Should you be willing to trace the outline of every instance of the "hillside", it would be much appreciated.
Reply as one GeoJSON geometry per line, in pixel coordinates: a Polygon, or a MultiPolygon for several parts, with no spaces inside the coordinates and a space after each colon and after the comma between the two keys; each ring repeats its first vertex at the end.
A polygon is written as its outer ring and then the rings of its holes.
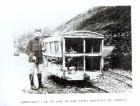
{"type": "Polygon", "coordinates": [[[114,45],[115,47],[111,55],[112,58],[115,58],[115,61],[112,61],[115,63],[111,63],[114,65],[117,64],[116,68],[117,67],[122,67],[119,65],[124,64],[128,64],[124,66],[126,67],[130,67],[131,63],[131,7],[129,6],[105,6],[101,7],[98,7],[89,9],[89,10],[82,14],[80,14],[62,25],[61,25],[54,30],[57,32],[65,32],[77,30],[87,30],[97,32],[105,35],[105,45],[114,45]],[[123,64],[122,62],[123,60],[123,64]]]}

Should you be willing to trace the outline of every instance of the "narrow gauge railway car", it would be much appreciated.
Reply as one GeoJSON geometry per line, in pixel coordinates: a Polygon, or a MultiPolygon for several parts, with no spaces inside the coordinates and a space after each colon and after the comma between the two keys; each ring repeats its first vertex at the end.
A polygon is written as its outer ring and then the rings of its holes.
{"type": "Polygon", "coordinates": [[[101,34],[89,31],[72,31],[74,32],[69,32],[45,38],[44,43],[45,43],[46,51],[44,55],[46,58],[48,72],[54,75],[67,80],[88,80],[95,79],[100,75],[103,68],[103,56],[102,54],[104,45],[104,36],[101,34]]]}

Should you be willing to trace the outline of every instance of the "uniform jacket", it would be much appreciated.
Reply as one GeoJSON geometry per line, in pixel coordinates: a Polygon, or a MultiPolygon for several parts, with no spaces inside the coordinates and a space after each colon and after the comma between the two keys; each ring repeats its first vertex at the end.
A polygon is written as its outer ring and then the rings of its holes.
{"type": "Polygon", "coordinates": [[[26,49],[26,53],[29,57],[29,60],[27,61],[31,62],[35,62],[37,64],[42,64],[43,62],[43,52],[42,54],[43,50],[44,47],[43,42],[40,38],[37,40],[36,37],[34,37],[30,39],[27,44],[26,49]],[[36,62],[34,61],[32,57],[35,56],[36,58],[36,62]]]}

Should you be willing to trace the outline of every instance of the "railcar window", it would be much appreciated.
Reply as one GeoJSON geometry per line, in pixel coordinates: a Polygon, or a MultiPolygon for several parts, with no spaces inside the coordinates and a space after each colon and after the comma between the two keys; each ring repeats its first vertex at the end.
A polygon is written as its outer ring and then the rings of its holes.
{"type": "Polygon", "coordinates": [[[101,57],[100,56],[96,57],[94,57],[86,56],[86,70],[89,71],[100,70],[100,65],[101,57]]]}
{"type": "Polygon", "coordinates": [[[59,42],[57,41],[54,42],[55,54],[58,55],[60,54],[59,49],[59,42]]]}
{"type": "Polygon", "coordinates": [[[83,40],[79,38],[66,38],[65,42],[66,44],[66,53],[83,53],[83,40]]]}
{"type": "Polygon", "coordinates": [[[48,42],[45,42],[46,53],[48,53],[48,42]]]}
{"type": "Polygon", "coordinates": [[[86,53],[100,52],[101,40],[99,39],[86,39],[86,53]]]}
{"type": "Polygon", "coordinates": [[[54,47],[53,42],[50,42],[50,53],[53,54],[54,54],[54,47]]]}
{"type": "Polygon", "coordinates": [[[81,71],[83,70],[83,57],[66,57],[66,68],[67,66],[69,71],[73,66],[74,68],[74,70],[78,71],[76,70],[81,71]]]}

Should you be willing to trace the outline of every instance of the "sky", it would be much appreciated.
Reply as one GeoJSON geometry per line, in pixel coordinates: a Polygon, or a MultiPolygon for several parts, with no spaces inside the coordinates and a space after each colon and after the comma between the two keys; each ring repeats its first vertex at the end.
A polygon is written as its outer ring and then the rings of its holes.
{"type": "Polygon", "coordinates": [[[15,36],[21,35],[23,33],[27,33],[28,31],[32,31],[34,28],[39,27],[43,28],[46,27],[53,29],[54,28],[62,23],[67,21],[78,14],[79,14],[82,12],[83,12],[89,8],[94,6],[94,5],[92,6],[92,0],[88,0],[91,2],[87,2],[87,0],[48,0],[11,0],[7,0],[0,4],[0,5],[2,9],[0,10],[2,14],[2,19],[0,20],[2,24],[1,26],[5,28],[5,29],[9,31],[15,36]],[[82,1],[82,3],[80,2],[82,1]]]}

